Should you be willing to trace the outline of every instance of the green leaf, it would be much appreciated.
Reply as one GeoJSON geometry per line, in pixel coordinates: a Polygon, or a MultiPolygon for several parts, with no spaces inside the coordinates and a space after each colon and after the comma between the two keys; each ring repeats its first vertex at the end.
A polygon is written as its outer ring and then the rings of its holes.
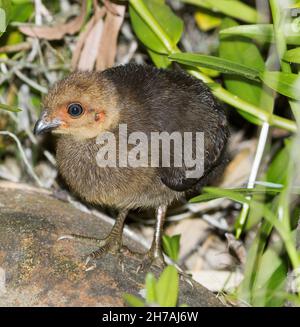
{"type": "Polygon", "coordinates": [[[13,3],[12,8],[11,20],[14,21],[20,22],[24,22],[28,21],[32,14],[33,16],[34,12],[34,6],[32,2],[30,1],[26,1],[28,2],[18,3],[13,3]]]}
{"type": "MultiPolygon", "coordinates": [[[[265,42],[275,42],[273,24],[254,24],[252,25],[244,25],[236,26],[225,29],[220,32],[223,35],[238,35],[254,39],[258,41],[265,42]]],[[[300,45],[300,34],[294,32],[291,26],[290,26],[285,29],[285,35],[287,44],[300,45]]]]}
{"type": "Polygon", "coordinates": [[[175,307],[177,303],[178,299],[178,294],[179,280],[178,273],[175,267],[173,266],[167,266],[162,273],[157,283],[156,287],[157,301],[160,306],[165,307],[175,307]]]}
{"type": "Polygon", "coordinates": [[[300,47],[286,51],[283,57],[284,60],[288,62],[296,63],[300,64],[300,47]]]}
{"type": "Polygon", "coordinates": [[[260,73],[260,77],[267,86],[281,94],[296,100],[300,100],[300,75],[296,74],[280,72],[275,71],[273,72],[264,72],[260,73]]]}
{"type": "Polygon", "coordinates": [[[241,1],[231,0],[182,0],[182,2],[188,3],[208,9],[214,12],[219,12],[246,22],[252,23],[256,23],[258,19],[258,15],[257,11],[253,8],[247,5],[241,1]]]}
{"type": "Polygon", "coordinates": [[[216,14],[208,12],[207,10],[199,10],[195,13],[194,17],[196,22],[198,26],[201,30],[206,32],[215,28],[221,25],[222,20],[221,17],[216,15],[216,14]]]}
{"type": "Polygon", "coordinates": [[[11,1],[9,0],[0,0],[0,37],[6,30],[6,28],[10,20],[11,16],[11,1]]]}
{"type": "Polygon", "coordinates": [[[217,199],[227,197],[224,195],[218,195],[207,193],[204,192],[204,190],[202,191],[205,193],[202,193],[202,194],[192,198],[192,199],[189,200],[189,203],[197,203],[206,202],[217,199]]]}
{"type": "Polygon", "coordinates": [[[251,246],[247,252],[247,256],[245,265],[244,269],[245,273],[244,272],[244,277],[240,285],[238,286],[237,293],[238,298],[244,302],[251,305],[253,284],[255,280],[256,275],[260,257],[261,257],[260,250],[260,245],[264,246],[265,242],[260,237],[262,228],[265,228],[265,222],[263,222],[261,228],[260,226],[256,236],[252,242],[251,246]]]}
{"type": "MultiPolygon", "coordinates": [[[[271,195],[275,195],[281,193],[283,190],[283,186],[277,187],[262,186],[258,186],[254,188],[233,188],[229,189],[219,188],[217,194],[214,187],[205,187],[202,194],[191,199],[189,202],[192,203],[206,202],[212,200],[220,198],[225,198],[232,195],[234,193],[238,195],[243,195],[244,197],[251,196],[257,196],[261,195],[261,197],[265,196],[266,194],[271,195]]],[[[293,194],[300,194],[300,187],[295,187],[290,189],[293,194]]],[[[288,161],[288,156],[287,159],[288,161]]]]}
{"type": "Polygon", "coordinates": [[[184,64],[196,67],[200,66],[216,70],[226,74],[234,74],[242,76],[252,80],[257,80],[259,76],[259,71],[251,68],[244,65],[239,64],[232,61],[213,56],[204,55],[192,53],[174,53],[176,54],[169,55],[169,59],[184,64]]]}
{"type": "Polygon", "coordinates": [[[259,226],[255,237],[248,252],[247,259],[244,270],[245,271],[244,278],[242,282],[239,286],[237,291],[238,297],[247,303],[251,304],[253,300],[253,286],[255,282],[257,274],[260,268],[261,259],[263,255],[266,244],[269,236],[272,230],[272,225],[266,221],[262,221],[261,225],[259,226]]]}
{"type": "Polygon", "coordinates": [[[3,104],[0,103],[0,109],[2,109],[8,111],[14,112],[18,112],[22,111],[22,110],[16,107],[14,107],[9,105],[3,104]]]}
{"type": "MultiPolygon", "coordinates": [[[[262,215],[271,227],[273,225],[276,229],[281,238],[284,242],[285,247],[288,253],[290,261],[295,269],[300,266],[299,259],[299,254],[298,254],[294,244],[294,236],[287,227],[284,221],[279,220],[277,216],[277,211],[273,209],[271,210],[269,206],[264,203],[259,202],[252,199],[250,200],[246,198],[240,194],[236,194],[233,192],[227,191],[226,197],[234,201],[242,203],[247,203],[250,207],[250,211],[261,211],[262,215]],[[273,213],[276,212],[276,214],[273,213]]],[[[208,192],[216,194],[219,194],[223,192],[216,188],[209,188],[208,192]]]]}
{"type": "Polygon", "coordinates": [[[300,2],[293,4],[291,4],[287,7],[289,8],[300,8],[300,2]]]}
{"type": "Polygon", "coordinates": [[[125,293],[127,294],[123,294],[124,301],[125,300],[128,304],[129,306],[134,307],[144,307],[145,305],[143,301],[139,298],[133,295],[129,294],[125,293]]]}
{"type": "MultiPolygon", "coordinates": [[[[165,32],[168,36],[172,42],[172,46],[176,46],[181,37],[183,30],[183,24],[182,20],[173,13],[169,6],[165,4],[163,0],[144,0],[143,2],[149,11],[151,15],[155,18],[157,22],[160,26],[165,32]]],[[[132,26],[134,31],[139,39],[146,47],[155,52],[162,54],[168,54],[168,50],[164,44],[160,39],[153,31],[150,26],[146,23],[136,11],[130,2],[129,10],[132,26]]]]}
{"type": "Polygon", "coordinates": [[[31,0],[11,0],[12,4],[26,4],[34,2],[31,0]]]}
{"type": "Polygon", "coordinates": [[[22,34],[18,31],[11,31],[8,35],[7,39],[6,40],[6,45],[12,45],[17,44],[23,42],[24,38],[22,34]]]}
{"type": "MultiPolygon", "coordinates": [[[[256,45],[248,38],[238,36],[224,35],[220,34],[220,39],[219,54],[221,58],[227,59],[237,63],[249,66],[261,71],[265,70],[265,63],[256,45]]],[[[223,76],[226,89],[240,97],[242,99],[258,107],[264,108],[269,108],[271,112],[273,106],[273,99],[269,92],[264,91],[262,87],[262,83],[257,81],[250,81],[242,76],[230,75],[228,74],[223,76]],[[264,104],[262,103],[263,97],[264,92],[265,99],[264,104]]],[[[250,115],[239,110],[239,112],[244,118],[253,123],[260,125],[261,121],[250,115]]],[[[222,29],[232,26],[236,26],[237,24],[233,19],[225,18],[222,23],[221,28],[222,29]]]]}
{"type": "Polygon", "coordinates": [[[286,139],[285,142],[284,146],[276,155],[269,166],[266,174],[266,178],[268,182],[277,183],[284,185],[286,185],[287,181],[287,168],[289,164],[290,158],[291,148],[291,144],[290,140],[286,139]]]}
{"type": "Polygon", "coordinates": [[[150,304],[157,303],[156,286],[156,280],[153,274],[152,273],[148,273],[146,276],[146,300],[147,304],[150,304]]]}
{"type": "MultiPolygon", "coordinates": [[[[237,192],[233,189],[224,189],[216,187],[204,187],[202,192],[206,192],[219,198],[227,198],[240,203],[249,203],[249,201],[247,198],[247,194],[242,194],[242,192],[237,192]]],[[[194,201],[195,197],[194,199],[191,199],[194,201]]]]}
{"type": "Polygon", "coordinates": [[[263,255],[261,261],[260,266],[258,270],[255,282],[253,286],[253,302],[251,303],[253,306],[276,307],[282,307],[286,299],[281,296],[277,295],[284,291],[287,273],[287,269],[286,264],[272,248],[269,248],[263,255]]]}
{"type": "Polygon", "coordinates": [[[152,60],[156,67],[161,68],[167,68],[171,65],[171,61],[169,60],[167,55],[157,53],[149,49],[148,50],[149,56],[150,56],[152,60]]]}
{"type": "Polygon", "coordinates": [[[181,235],[177,235],[171,236],[171,237],[167,235],[163,235],[163,248],[165,253],[175,262],[178,260],[180,245],[180,239],[181,235]]]}

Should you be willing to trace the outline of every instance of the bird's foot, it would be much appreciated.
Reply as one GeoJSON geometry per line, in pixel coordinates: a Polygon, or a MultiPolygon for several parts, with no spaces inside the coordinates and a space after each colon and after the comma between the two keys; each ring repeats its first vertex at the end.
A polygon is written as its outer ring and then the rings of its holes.
{"type": "Polygon", "coordinates": [[[122,268],[122,270],[124,269],[123,264],[123,253],[127,251],[127,248],[122,245],[122,238],[115,235],[110,235],[103,239],[99,239],[87,236],[84,236],[76,234],[67,235],[61,236],[58,240],[68,239],[75,240],[84,241],[90,243],[96,244],[98,247],[98,249],[89,254],[86,259],[85,263],[86,271],[92,270],[96,268],[96,264],[95,261],[101,257],[109,253],[118,256],[118,261],[122,268]]]}
{"type": "Polygon", "coordinates": [[[155,252],[151,249],[143,256],[141,264],[138,267],[136,272],[138,273],[141,271],[149,271],[152,266],[155,266],[161,269],[163,269],[166,267],[166,263],[164,259],[163,255],[161,251],[155,252]]]}

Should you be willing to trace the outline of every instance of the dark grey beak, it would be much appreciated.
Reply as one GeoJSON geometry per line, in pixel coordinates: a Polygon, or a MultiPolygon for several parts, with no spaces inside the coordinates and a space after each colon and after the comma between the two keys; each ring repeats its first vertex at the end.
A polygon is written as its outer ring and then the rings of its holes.
{"type": "Polygon", "coordinates": [[[42,112],[40,119],[38,119],[34,127],[34,129],[33,131],[35,135],[39,135],[50,131],[60,126],[61,123],[59,119],[49,120],[47,118],[47,114],[44,112],[42,112]]]}

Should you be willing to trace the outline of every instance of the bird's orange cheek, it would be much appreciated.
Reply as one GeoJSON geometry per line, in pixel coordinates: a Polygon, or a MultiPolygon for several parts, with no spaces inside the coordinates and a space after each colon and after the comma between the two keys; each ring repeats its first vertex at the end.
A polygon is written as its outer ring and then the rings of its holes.
{"type": "Polygon", "coordinates": [[[70,126],[70,124],[69,123],[65,121],[61,121],[60,127],[59,128],[63,129],[71,127],[70,126]]]}
{"type": "Polygon", "coordinates": [[[65,122],[69,120],[70,118],[69,114],[67,112],[64,107],[63,108],[59,108],[56,113],[56,117],[60,119],[61,121],[65,122]]]}
{"type": "Polygon", "coordinates": [[[102,111],[95,114],[95,121],[101,123],[103,123],[105,120],[105,112],[102,111]]]}

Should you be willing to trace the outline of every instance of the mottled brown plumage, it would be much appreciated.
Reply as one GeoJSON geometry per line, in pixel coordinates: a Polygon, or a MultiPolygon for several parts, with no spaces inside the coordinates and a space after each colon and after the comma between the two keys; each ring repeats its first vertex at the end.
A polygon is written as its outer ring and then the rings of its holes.
{"type": "Polygon", "coordinates": [[[187,193],[199,192],[202,186],[208,183],[217,171],[220,171],[224,164],[224,155],[228,134],[227,122],[223,109],[206,86],[200,81],[184,73],[157,69],[153,67],[130,64],[109,69],[102,72],[75,72],[56,84],[49,92],[44,101],[44,111],[36,126],[37,133],[48,129],[59,135],[57,146],[57,159],[59,171],[72,191],[89,203],[111,206],[120,210],[119,226],[103,244],[109,250],[119,250],[122,243],[115,238],[120,236],[126,214],[121,214],[133,208],[159,208],[156,238],[151,248],[151,256],[147,257],[152,264],[153,256],[162,259],[160,248],[160,234],[166,207],[175,200],[187,193]],[[128,133],[141,131],[149,136],[151,132],[204,132],[205,150],[204,175],[199,179],[189,179],[185,177],[185,168],[143,167],[134,168],[112,167],[101,168],[97,165],[96,158],[100,145],[96,143],[96,137],[101,133],[107,131],[114,132],[118,140],[118,124],[127,124],[128,133]],[[67,107],[72,103],[79,103],[85,111],[77,118],[71,117],[67,107]]]}

